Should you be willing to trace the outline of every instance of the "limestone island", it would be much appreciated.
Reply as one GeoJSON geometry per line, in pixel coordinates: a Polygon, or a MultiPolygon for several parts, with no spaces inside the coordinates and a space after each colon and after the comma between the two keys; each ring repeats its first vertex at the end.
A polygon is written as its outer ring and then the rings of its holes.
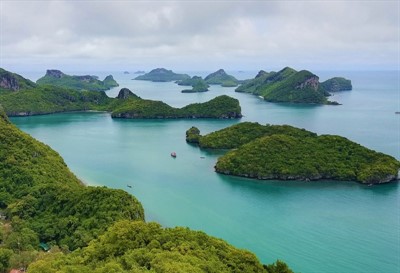
{"type": "Polygon", "coordinates": [[[112,75],[108,75],[103,81],[99,80],[97,76],[86,75],[80,76],[71,76],[64,73],[58,70],[47,70],[46,75],[36,81],[37,85],[51,85],[61,87],[69,88],[77,90],[100,91],[105,91],[110,89],[119,85],[114,79],[112,75]]]}
{"type": "Polygon", "coordinates": [[[10,122],[0,105],[0,216],[0,233],[2,237],[2,245],[0,249],[2,272],[13,272],[12,268],[29,268],[29,273],[58,272],[203,272],[207,269],[216,272],[293,273],[283,261],[267,265],[262,265],[255,255],[249,251],[238,249],[224,241],[201,232],[182,227],[166,228],[155,222],[146,223],[142,204],[132,195],[122,190],[103,187],[84,186],[81,182],[68,168],[61,156],[47,145],[40,142],[23,132],[10,122]],[[39,251],[40,245],[47,253],[39,251]]]}
{"type": "Polygon", "coordinates": [[[258,73],[254,79],[244,81],[235,91],[253,94],[258,96],[269,102],[292,103],[315,104],[327,104],[338,105],[339,103],[330,101],[326,98],[331,94],[328,92],[334,92],[340,90],[347,90],[351,85],[351,81],[341,78],[334,78],[319,84],[319,77],[312,73],[306,70],[297,71],[289,67],[287,67],[277,72],[266,72],[262,70],[258,73]]]}
{"type": "Polygon", "coordinates": [[[157,82],[161,82],[178,81],[188,79],[190,78],[190,76],[186,74],[178,74],[173,72],[172,70],[168,70],[164,68],[157,68],[150,71],[150,72],[143,75],[138,76],[133,80],[141,80],[157,82]]]}
{"type": "Polygon", "coordinates": [[[209,87],[209,86],[202,77],[197,76],[194,76],[191,78],[175,82],[179,85],[182,86],[190,86],[193,88],[191,89],[185,89],[180,92],[184,93],[188,93],[207,92],[209,87]]]}
{"type": "Polygon", "coordinates": [[[198,144],[200,148],[217,149],[231,149],[227,153],[219,158],[215,166],[215,171],[224,174],[266,180],[328,180],[355,181],[365,184],[380,184],[397,180],[400,166],[400,162],[391,156],[371,150],[343,137],[335,135],[318,135],[314,133],[287,125],[261,125],[257,123],[243,122],[201,137],[199,128],[193,127],[186,132],[186,142],[198,144]]]}
{"type": "Polygon", "coordinates": [[[207,84],[214,85],[220,85],[224,87],[236,87],[241,82],[234,77],[235,76],[229,75],[222,69],[220,69],[217,71],[212,73],[205,77],[205,79],[204,79],[207,84]]]}
{"type": "Polygon", "coordinates": [[[230,118],[241,118],[241,108],[238,100],[225,95],[217,97],[205,103],[197,103],[188,105],[182,108],[174,108],[163,102],[143,99],[133,93],[128,89],[122,88],[116,98],[109,98],[104,91],[82,91],[50,85],[37,85],[33,83],[25,89],[14,90],[17,86],[21,87],[30,82],[19,75],[10,72],[5,74],[5,77],[0,77],[0,82],[14,82],[11,86],[8,84],[2,84],[10,89],[1,88],[0,97],[0,102],[9,116],[27,116],[72,111],[84,111],[93,110],[110,112],[113,118],[215,118],[219,119],[230,118]]]}

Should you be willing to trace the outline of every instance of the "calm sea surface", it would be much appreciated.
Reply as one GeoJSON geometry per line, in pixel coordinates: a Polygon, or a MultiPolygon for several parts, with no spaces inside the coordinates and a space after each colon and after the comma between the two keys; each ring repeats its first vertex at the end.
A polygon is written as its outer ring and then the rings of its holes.
{"type": "MultiPolygon", "coordinates": [[[[113,73],[120,86],[108,92],[108,96],[115,97],[121,87],[127,87],[143,98],[162,100],[173,106],[180,107],[192,102],[204,102],[218,95],[227,94],[240,100],[244,117],[240,120],[114,120],[106,113],[71,113],[11,119],[17,126],[34,137],[47,144],[60,153],[74,173],[89,185],[103,185],[128,191],[141,201],[145,209],[147,221],[156,221],[165,226],[187,226],[224,239],[237,247],[251,250],[265,263],[271,263],[278,259],[284,260],[297,272],[388,272],[400,272],[400,192],[398,183],[370,187],[351,182],[256,181],[220,175],[214,172],[213,167],[220,153],[203,151],[185,142],[185,131],[192,126],[197,126],[203,134],[245,121],[256,121],[263,124],[288,124],[323,134],[336,134],[344,136],[369,148],[389,154],[400,160],[400,115],[395,115],[395,111],[400,111],[399,72],[316,72],[322,80],[335,76],[343,76],[352,80],[353,91],[336,94],[330,98],[344,104],[340,106],[312,106],[268,103],[252,95],[235,93],[233,88],[211,87],[211,92],[195,94],[180,94],[181,87],[173,83],[156,83],[130,80],[136,75],[113,73]],[[176,159],[169,157],[172,150],[178,154],[176,159]]],[[[256,72],[232,73],[241,79],[255,77],[256,72]]],[[[97,73],[101,78],[110,73],[97,73]]],[[[31,79],[36,80],[38,75],[31,74],[31,79]]]]}

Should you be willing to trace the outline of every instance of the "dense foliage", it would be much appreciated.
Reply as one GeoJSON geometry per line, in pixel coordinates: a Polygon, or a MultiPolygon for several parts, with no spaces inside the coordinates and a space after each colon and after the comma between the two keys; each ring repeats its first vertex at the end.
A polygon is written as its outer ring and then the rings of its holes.
{"type": "Polygon", "coordinates": [[[220,240],[209,236],[202,232],[192,231],[186,228],[161,228],[159,224],[127,221],[122,221],[117,223],[98,239],[90,243],[87,248],[68,255],[56,255],[32,264],[29,268],[29,272],[33,273],[54,272],[160,272],[213,272],[217,273],[228,272],[270,272],[289,273],[291,272],[286,266],[286,270],[274,271],[277,265],[262,266],[254,255],[247,251],[237,249],[220,240]],[[269,266],[271,270],[267,271],[269,266]]]}
{"type": "MultiPolygon", "coordinates": [[[[206,135],[197,137],[200,148],[221,149],[231,149],[236,148],[253,140],[263,136],[277,134],[282,134],[299,137],[303,137],[316,136],[316,134],[305,130],[286,125],[262,125],[258,123],[246,122],[242,122],[206,135]]],[[[194,134],[197,132],[192,130],[190,133],[194,134]]],[[[195,139],[195,134],[190,136],[195,139]]]]}
{"type": "Polygon", "coordinates": [[[112,75],[107,76],[103,81],[100,80],[95,76],[86,75],[82,76],[72,76],[65,74],[58,70],[47,70],[46,75],[41,78],[37,80],[37,84],[42,85],[50,85],[78,90],[97,91],[104,91],[114,87],[118,86],[118,83],[113,79],[112,75]]]}
{"type": "Polygon", "coordinates": [[[352,85],[350,80],[340,77],[334,77],[334,78],[327,80],[321,83],[321,87],[326,91],[329,92],[334,92],[343,91],[352,90],[352,85]]]}
{"type": "Polygon", "coordinates": [[[147,73],[136,77],[135,80],[143,80],[157,82],[161,82],[176,81],[185,80],[190,78],[190,76],[186,74],[179,74],[175,73],[171,70],[169,70],[162,68],[156,68],[158,69],[154,69],[147,73]]]}
{"type": "Polygon", "coordinates": [[[260,71],[257,76],[253,79],[245,82],[234,91],[239,92],[244,92],[249,93],[263,97],[266,100],[272,102],[308,103],[315,104],[338,104],[335,102],[329,102],[326,97],[330,95],[319,83],[319,78],[310,72],[305,70],[299,71],[287,67],[278,72],[270,72],[260,71]]]}
{"type": "Polygon", "coordinates": [[[200,130],[196,127],[192,126],[191,128],[186,131],[186,142],[190,143],[194,143],[198,144],[201,136],[200,134],[200,130]]]}
{"type": "Polygon", "coordinates": [[[390,156],[370,150],[345,138],[338,136],[326,135],[310,137],[297,137],[278,134],[279,135],[264,136],[241,146],[237,149],[231,151],[219,158],[215,168],[217,172],[234,175],[262,179],[284,179],[309,180],[328,179],[350,181],[357,181],[363,183],[383,183],[396,179],[400,164],[397,160],[390,156]]]}
{"type": "Polygon", "coordinates": [[[0,69],[0,91],[7,90],[17,91],[23,89],[28,89],[33,88],[37,85],[35,83],[29,80],[24,78],[18,74],[10,72],[1,68],[0,69]]]}
{"type": "MultiPolygon", "coordinates": [[[[144,215],[142,206],[134,197],[123,191],[105,188],[85,187],[70,171],[60,156],[49,147],[35,140],[27,134],[22,132],[9,122],[3,110],[0,108],[0,211],[7,216],[7,225],[1,226],[0,251],[0,256],[6,254],[10,256],[6,263],[13,264],[20,263],[25,264],[30,262],[35,256],[38,249],[39,241],[61,246],[65,249],[74,249],[85,246],[93,239],[104,232],[111,223],[121,219],[144,220],[144,215]]],[[[9,266],[2,262],[2,266],[9,266]]]]}
{"type": "Polygon", "coordinates": [[[204,80],[208,84],[221,85],[225,87],[234,87],[238,85],[240,83],[239,82],[234,76],[230,75],[227,74],[223,69],[219,69],[219,70],[206,76],[204,80]]]}
{"type": "Polygon", "coordinates": [[[160,101],[156,101],[139,99],[129,99],[125,100],[116,107],[112,107],[112,117],[117,118],[241,118],[241,109],[238,100],[225,95],[222,95],[204,103],[197,103],[188,105],[182,108],[174,108],[160,101]]]}

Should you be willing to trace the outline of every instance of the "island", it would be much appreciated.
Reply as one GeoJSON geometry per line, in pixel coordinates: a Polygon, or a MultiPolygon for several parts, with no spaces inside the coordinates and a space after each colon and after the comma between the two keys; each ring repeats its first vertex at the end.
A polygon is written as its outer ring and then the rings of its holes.
{"type": "Polygon", "coordinates": [[[205,103],[194,103],[181,108],[174,108],[161,101],[145,100],[131,95],[126,99],[119,102],[111,107],[111,117],[116,118],[143,119],[143,118],[162,119],[175,119],[179,118],[190,119],[204,118],[225,119],[234,119],[242,117],[240,104],[238,100],[225,95],[219,96],[205,103]]]}
{"type": "Polygon", "coordinates": [[[142,70],[137,70],[139,71],[135,71],[134,74],[145,74],[146,72],[142,70]]]}
{"type": "Polygon", "coordinates": [[[33,88],[22,90],[16,92],[10,89],[0,92],[0,102],[9,116],[27,116],[72,111],[86,111],[93,110],[110,112],[113,118],[146,118],[169,119],[184,118],[188,119],[197,118],[214,118],[218,119],[235,118],[241,118],[241,108],[238,100],[225,95],[217,97],[205,103],[197,103],[188,105],[182,108],[174,108],[163,102],[143,99],[136,95],[126,88],[122,88],[116,98],[109,98],[104,91],[79,91],[71,89],[49,85],[39,85],[33,88]]]}
{"type": "Polygon", "coordinates": [[[327,99],[332,91],[333,86],[348,86],[343,83],[348,83],[348,80],[336,80],[341,78],[335,78],[327,81],[322,84],[319,83],[319,77],[312,73],[306,70],[297,71],[289,67],[287,67],[277,72],[266,72],[262,70],[258,73],[254,79],[247,80],[234,91],[253,94],[258,96],[269,102],[288,103],[319,104],[327,104],[338,105],[338,103],[327,99]]]}
{"type": "Polygon", "coordinates": [[[130,74],[129,71],[124,71],[123,74],[130,74]]]}
{"type": "Polygon", "coordinates": [[[138,76],[133,80],[141,80],[157,82],[161,82],[178,81],[188,79],[190,78],[190,76],[186,74],[181,74],[175,73],[171,70],[168,70],[164,68],[156,68],[147,73],[143,75],[138,76]]]}
{"type": "Polygon", "coordinates": [[[175,82],[179,85],[184,86],[190,86],[193,88],[191,89],[185,89],[180,92],[185,93],[191,93],[204,92],[208,91],[209,86],[202,77],[196,76],[194,76],[191,78],[175,82]]]}
{"type": "Polygon", "coordinates": [[[204,79],[207,84],[214,85],[220,85],[224,87],[236,87],[239,83],[239,82],[234,76],[230,75],[227,74],[223,69],[219,69],[218,71],[212,73],[205,77],[205,79],[204,79]]]}
{"type": "Polygon", "coordinates": [[[217,272],[230,272],[236,268],[240,272],[279,273],[294,273],[283,261],[278,261],[269,265],[262,265],[255,255],[248,251],[235,248],[224,241],[210,236],[200,231],[193,231],[184,227],[164,228],[156,223],[146,223],[142,205],[135,197],[122,190],[99,187],[85,186],[69,169],[58,153],[20,130],[9,121],[7,116],[0,105],[0,215],[0,232],[2,243],[0,249],[0,267],[3,272],[9,272],[13,268],[20,268],[31,273],[58,272],[203,272],[205,268],[211,268],[217,272]]]}
{"type": "Polygon", "coordinates": [[[199,129],[192,126],[186,133],[186,140],[190,143],[198,143],[200,147],[212,149],[232,149],[218,159],[214,169],[219,173],[258,179],[289,180],[329,180],[354,181],[366,184],[380,184],[397,180],[400,167],[400,162],[388,155],[371,150],[343,137],[335,135],[320,135],[301,129],[286,125],[263,125],[247,122],[241,123],[201,137],[199,129]]]}
{"type": "Polygon", "coordinates": [[[342,77],[335,77],[321,83],[321,86],[324,90],[328,92],[332,92],[347,91],[352,90],[352,85],[351,80],[346,79],[342,77]]]}
{"type": "Polygon", "coordinates": [[[58,70],[47,70],[46,75],[37,80],[36,83],[39,85],[53,85],[53,86],[69,88],[77,90],[98,91],[105,91],[110,89],[119,85],[114,79],[112,75],[108,75],[103,81],[99,80],[98,77],[89,75],[77,76],[71,76],[64,73],[58,70]]]}

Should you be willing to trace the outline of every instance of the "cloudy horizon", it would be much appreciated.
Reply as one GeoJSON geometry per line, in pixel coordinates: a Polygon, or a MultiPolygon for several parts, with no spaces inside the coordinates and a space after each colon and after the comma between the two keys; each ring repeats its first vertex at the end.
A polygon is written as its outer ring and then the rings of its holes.
{"type": "Polygon", "coordinates": [[[14,71],[56,69],[74,70],[78,68],[86,70],[147,70],[158,67],[176,70],[215,70],[219,68],[230,70],[275,70],[288,66],[298,69],[319,70],[399,70],[399,1],[126,1],[87,0],[83,1],[17,1],[1,0],[0,5],[0,67],[14,71]]]}

